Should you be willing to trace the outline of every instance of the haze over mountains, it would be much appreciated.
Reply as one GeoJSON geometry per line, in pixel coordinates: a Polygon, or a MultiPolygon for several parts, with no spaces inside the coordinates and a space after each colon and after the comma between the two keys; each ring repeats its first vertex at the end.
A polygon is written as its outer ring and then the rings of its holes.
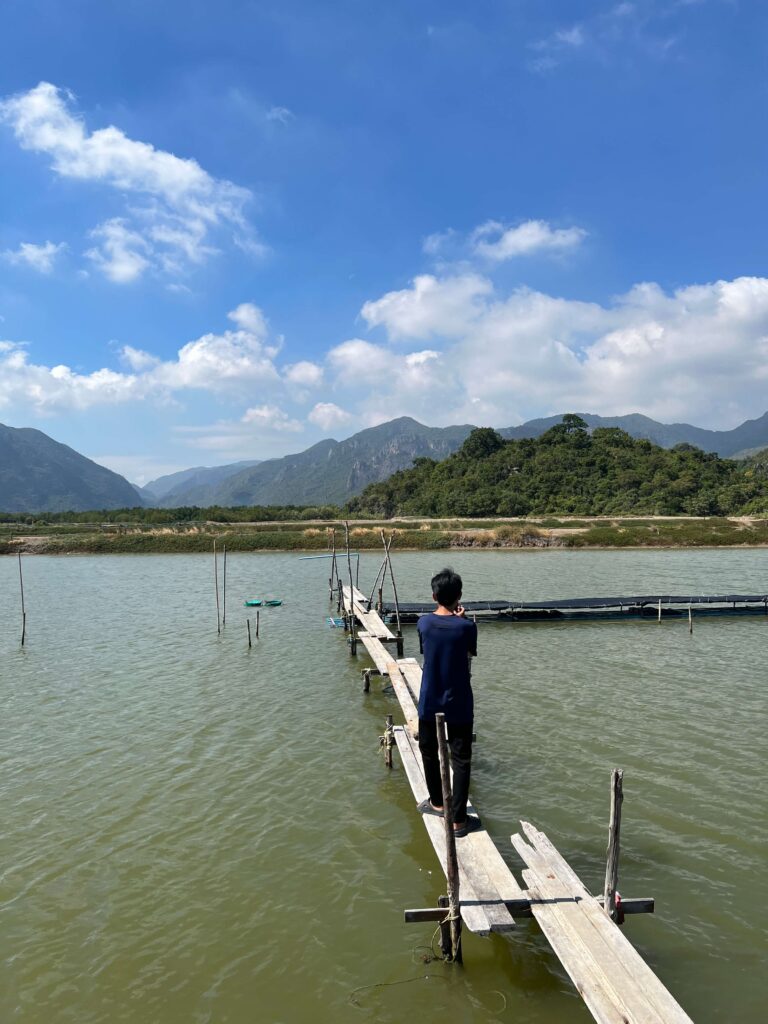
{"type": "MultiPolygon", "coordinates": [[[[341,442],[328,438],[297,454],[263,461],[249,460],[216,467],[196,467],[158,478],[143,488],[134,487],[120,475],[102,467],[36,429],[0,427],[0,512],[41,512],[110,509],[140,505],[164,507],[226,505],[339,504],[360,493],[370,483],[383,480],[398,470],[408,468],[416,457],[427,457],[442,460],[458,448],[474,427],[468,424],[438,428],[425,426],[406,416],[364,430],[341,442]]],[[[663,424],[640,414],[610,417],[579,413],[590,427],[618,426],[637,438],[646,438],[666,448],[685,442],[725,457],[737,457],[768,446],[768,413],[728,431],[713,431],[687,424],[663,424]]],[[[560,415],[539,419],[498,431],[506,438],[536,437],[561,420],[560,415]]]]}

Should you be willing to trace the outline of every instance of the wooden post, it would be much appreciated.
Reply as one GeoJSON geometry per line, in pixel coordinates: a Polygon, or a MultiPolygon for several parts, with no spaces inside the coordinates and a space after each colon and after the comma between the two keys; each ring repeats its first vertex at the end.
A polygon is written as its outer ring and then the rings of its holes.
{"type": "Polygon", "coordinates": [[[689,630],[689,634],[693,634],[693,619],[692,608],[689,604],[688,614],[689,630]]]}
{"type": "Polygon", "coordinates": [[[351,563],[349,527],[349,523],[345,520],[344,524],[347,561],[348,566],[349,584],[349,610],[350,653],[356,656],[357,649],[356,624],[356,620],[354,612],[354,604],[353,581],[351,563]]]}
{"type": "Polygon", "coordinates": [[[658,622],[660,623],[662,619],[662,605],[661,598],[659,598],[658,605],[658,622]]]}
{"type": "Polygon", "coordinates": [[[217,634],[221,633],[220,606],[219,601],[218,569],[216,542],[214,538],[213,545],[214,565],[215,589],[217,616],[217,634]]]}
{"type": "Polygon", "coordinates": [[[18,560],[20,587],[21,599],[22,624],[21,641],[21,646],[24,646],[26,633],[26,618],[24,592],[23,584],[22,563],[22,554],[20,550],[18,553],[18,560]]]}
{"type": "Polygon", "coordinates": [[[224,626],[226,622],[226,582],[227,560],[227,553],[226,544],[223,547],[223,603],[222,626],[224,626]]]}
{"type": "Polygon", "coordinates": [[[386,717],[385,742],[384,746],[385,752],[385,764],[387,768],[391,769],[393,765],[392,749],[394,744],[394,737],[393,730],[394,724],[392,715],[388,714],[386,717]]]}
{"type": "Polygon", "coordinates": [[[251,648],[252,646],[251,631],[250,622],[249,618],[246,619],[247,625],[248,647],[251,648]]]}
{"type": "Polygon", "coordinates": [[[256,614],[256,638],[259,639],[260,623],[260,611],[261,610],[257,609],[256,614]]]}
{"type": "Polygon", "coordinates": [[[461,947],[460,889],[460,880],[453,824],[452,792],[450,776],[448,747],[446,733],[445,717],[443,713],[436,713],[436,724],[441,776],[446,843],[446,860],[449,908],[448,921],[450,926],[451,952],[450,959],[455,962],[462,962],[461,947]]]}
{"type": "Polygon", "coordinates": [[[620,846],[620,835],[621,807],[623,800],[623,769],[611,769],[611,785],[609,833],[603,903],[603,907],[612,920],[617,921],[616,899],[618,882],[618,870],[620,846]]]}
{"type": "Polygon", "coordinates": [[[363,688],[363,693],[369,693],[370,691],[371,669],[363,669],[362,674],[364,683],[363,688]]]}
{"type": "Polygon", "coordinates": [[[332,530],[332,549],[331,572],[331,576],[329,580],[329,600],[332,601],[334,593],[334,580],[337,586],[338,584],[338,573],[336,557],[335,527],[332,530]]]}
{"type": "Polygon", "coordinates": [[[383,607],[383,588],[379,586],[378,593],[378,602],[377,611],[381,614],[383,607]]]}

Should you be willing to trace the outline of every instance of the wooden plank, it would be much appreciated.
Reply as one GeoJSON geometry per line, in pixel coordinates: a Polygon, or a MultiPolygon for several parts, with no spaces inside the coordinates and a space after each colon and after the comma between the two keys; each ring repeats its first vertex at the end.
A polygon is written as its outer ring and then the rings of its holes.
{"type": "Polygon", "coordinates": [[[422,669],[418,662],[415,658],[398,659],[397,663],[413,695],[415,703],[418,703],[420,692],[422,677],[422,669]]]}
{"type": "Polygon", "coordinates": [[[555,951],[597,1020],[630,1024],[691,1024],[690,1019],[618,928],[614,924],[546,836],[528,823],[522,823],[529,845],[519,835],[512,837],[513,846],[530,867],[522,873],[531,890],[539,894],[540,900],[531,902],[531,909],[555,951]],[[606,999],[614,1006],[612,1011],[606,1010],[606,999]]]}
{"type": "MultiPolygon", "coordinates": [[[[481,903],[491,931],[504,932],[514,929],[514,920],[506,905],[506,899],[522,893],[510,870],[505,864],[487,832],[482,829],[458,841],[457,852],[461,876],[461,903],[463,908],[470,897],[467,892],[466,883],[470,885],[473,895],[471,899],[481,903]],[[501,878],[502,868],[506,876],[503,880],[504,891],[500,892],[498,882],[501,878]]],[[[421,758],[415,741],[407,735],[397,744],[417,803],[428,797],[421,758]]],[[[444,849],[444,821],[435,815],[424,815],[425,824],[435,845],[433,833],[443,836],[441,849],[444,849]]],[[[445,871],[446,861],[441,857],[441,864],[445,871]]],[[[472,931],[477,930],[467,921],[467,925],[472,931]]]]}
{"type": "Polygon", "coordinates": [[[358,634],[358,638],[364,646],[379,671],[383,675],[389,675],[389,667],[393,664],[393,660],[390,654],[378,638],[372,636],[364,630],[358,634]]]}
{"type": "Polygon", "coordinates": [[[591,895],[573,870],[545,834],[536,829],[530,823],[522,822],[522,827],[532,846],[548,867],[548,873],[554,872],[559,881],[580,897],[579,908],[582,915],[588,919],[592,928],[590,935],[593,941],[601,943],[613,971],[620,965],[639,988],[645,1001],[650,1005],[665,1024],[690,1024],[690,1019],[671,994],[627,939],[621,930],[612,923],[608,915],[591,895]]]}
{"type": "MultiPolygon", "coordinates": [[[[423,908],[411,908],[404,910],[404,923],[421,923],[436,922],[444,919],[445,909],[441,907],[427,907],[423,908]]],[[[532,918],[531,901],[541,900],[540,894],[532,897],[528,890],[522,890],[523,895],[517,898],[504,900],[509,911],[514,918],[532,918]]],[[[630,898],[622,900],[622,910],[626,916],[654,912],[654,898],[630,898]]],[[[595,900],[601,905],[602,896],[595,900]]]]}
{"type": "Polygon", "coordinates": [[[418,733],[418,712],[406,683],[395,661],[390,659],[387,665],[387,672],[407,722],[412,731],[418,733]]]}

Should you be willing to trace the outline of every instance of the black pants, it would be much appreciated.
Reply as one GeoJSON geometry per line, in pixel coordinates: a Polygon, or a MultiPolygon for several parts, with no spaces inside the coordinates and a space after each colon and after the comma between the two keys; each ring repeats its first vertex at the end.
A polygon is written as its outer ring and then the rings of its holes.
{"type": "MultiPolygon", "coordinates": [[[[461,823],[465,822],[470,780],[473,722],[457,724],[447,724],[447,734],[453,772],[453,794],[452,805],[454,822],[461,823]]],[[[425,777],[431,802],[438,807],[443,806],[443,801],[436,724],[435,720],[419,719],[419,746],[422,757],[425,777]]]]}

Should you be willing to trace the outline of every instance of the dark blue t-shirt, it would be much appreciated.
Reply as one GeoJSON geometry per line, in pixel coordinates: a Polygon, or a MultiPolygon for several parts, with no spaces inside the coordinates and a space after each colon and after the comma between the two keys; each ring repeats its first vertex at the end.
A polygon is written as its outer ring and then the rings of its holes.
{"type": "Polygon", "coordinates": [[[473,719],[473,697],[470,680],[469,656],[477,655],[477,625],[461,616],[430,614],[419,617],[417,627],[424,659],[418,711],[420,718],[434,719],[435,713],[444,712],[446,722],[454,724],[470,723],[473,719]]]}

